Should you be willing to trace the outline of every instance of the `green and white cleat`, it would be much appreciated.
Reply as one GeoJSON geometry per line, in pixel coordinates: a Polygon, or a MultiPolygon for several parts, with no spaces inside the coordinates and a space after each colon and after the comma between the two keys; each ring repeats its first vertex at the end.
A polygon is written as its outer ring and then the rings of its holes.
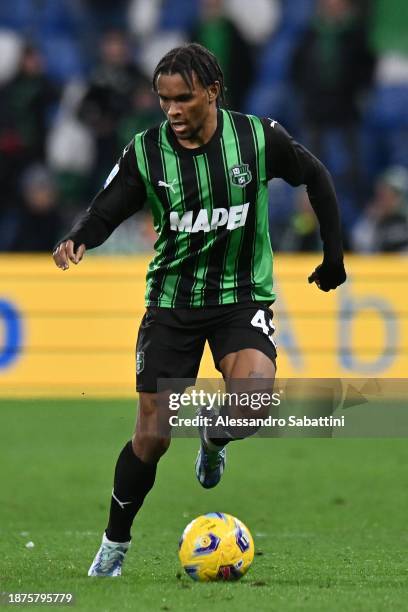
{"type": "Polygon", "coordinates": [[[101,545],[88,572],[88,576],[97,577],[116,577],[121,575],[122,566],[126,553],[130,546],[130,542],[121,543],[111,542],[104,532],[101,545]]]}
{"type": "MultiPolygon", "coordinates": [[[[207,489],[215,487],[219,482],[225,469],[226,461],[226,447],[211,450],[208,447],[205,434],[205,425],[198,427],[201,440],[201,446],[196,459],[195,467],[197,479],[202,486],[207,489]]],[[[217,416],[213,410],[201,409],[199,415],[213,418],[217,416]]]]}

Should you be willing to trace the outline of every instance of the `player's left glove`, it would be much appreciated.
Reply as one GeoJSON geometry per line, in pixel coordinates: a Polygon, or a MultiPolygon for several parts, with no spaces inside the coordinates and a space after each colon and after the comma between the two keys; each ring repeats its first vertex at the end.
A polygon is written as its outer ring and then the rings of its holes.
{"type": "Polygon", "coordinates": [[[323,261],[308,278],[309,283],[315,282],[321,290],[327,292],[332,289],[336,289],[340,285],[346,281],[346,275],[343,260],[335,263],[327,262],[323,261]]]}

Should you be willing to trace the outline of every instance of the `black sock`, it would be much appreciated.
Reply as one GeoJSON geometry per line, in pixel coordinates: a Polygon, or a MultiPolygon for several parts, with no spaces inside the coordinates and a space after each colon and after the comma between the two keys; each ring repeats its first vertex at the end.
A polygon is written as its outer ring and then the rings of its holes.
{"type": "MultiPolygon", "coordinates": [[[[230,442],[244,439],[254,435],[259,429],[261,425],[254,425],[256,426],[249,425],[245,427],[237,426],[226,426],[220,425],[216,426],[214,425],[207,428],[206,432],[208,440],[213,444],[220,447],[224,447],[230,442]]],[[[226,421],[230,415],[227,405],[222,405],[219,412],[220,417],[221,415],[226,421]]]]}
{"type": "Polygon", "coordinates": [[[153,486],[155,479],[157,463],[144,463],[134,454],[131,441],[129,441],[122,450],[118,459],[115,470],[113,495],[112,495],[109,519],[108,525],[106,531],[106,535],[109,540],[116,542],[126,542],[131,539],[130,530],[135,516],[142,505],[145,497],[153,486]]]}
{"type": "Polygon", "coordinates": [[[232,441],[231,438],[218,438],[209,437],[208,440],[213,444],[220,447],[221,448],[225,446],[230,442],[232,441]]]}
{"type": "MultiPolygon", "coordinates": [[[[221,448],[227,445],[232,439],[226,429],[221,425],[216,426],[215,424],[206,427],[206,435],[208,440],[213,444],[221,448]]],[[[219,415],[225,417],[227,413],[225,406],[222,406],[219,412],[219,415]]]]}

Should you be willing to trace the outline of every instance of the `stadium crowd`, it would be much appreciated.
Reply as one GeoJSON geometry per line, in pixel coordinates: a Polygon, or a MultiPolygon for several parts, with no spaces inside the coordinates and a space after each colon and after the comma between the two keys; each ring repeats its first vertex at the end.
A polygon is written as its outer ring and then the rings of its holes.
{"type": "MultiPolygon", "coordinates": [[[[48,251],[102,186],[119,154],[135,133],[160,121],[162,115],[149,78],[158,59],[170,48],[190,39],[202,43],[216,54],[224,70],[230,109],[276,118],[298,140],[306,145],[327,165],[334,179],[342,212],[345,248],[355,252],[405,252],[408,248],[408,4],[402,0],[242,0],[30,0],[2,0],[0,10],[0,252],[48,251]]],[[[270,229],[274,250],[312,251],[320,248],[316,221],[303,188],[294,189],[278,179],[270,183],[270,229]]],[[[152,250],[155,236],[147,210],[124,223],[98,252],[136,252],[152,250]]]]}

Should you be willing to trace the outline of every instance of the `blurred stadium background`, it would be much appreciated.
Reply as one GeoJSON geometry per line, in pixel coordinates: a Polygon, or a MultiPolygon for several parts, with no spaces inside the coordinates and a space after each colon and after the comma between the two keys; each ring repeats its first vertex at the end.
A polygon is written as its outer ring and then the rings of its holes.
{"type": "MultiPolygon", "coordinates": [[[[317,225],[302,188],[294,190],[278,179],[270,184],[270,231],[275,252],[279,299],[276,306],[281,376],[404,376],[407,369],[406,253],[408,246],[408,4],[402,0],[123,0],[1,0],[0,15],[0,395],[133,395],[134,367],[131,359],[139,318],[143,310],[144,270],[155,240],[148,211],[140,213],[121,226],[102,247],[88,254],[85,264],[64,274],[54,268],[49,253],[80,211],[87,207],[132,135],[160,120],[160,112],[149,79],[156,62],[170,47],[192,39],[203,43],[217,54],[225,70],[230,108],[275,118],[325,162],[333,176],[342,210],[344,242],[349,255],[350,282],[332,295],[322,295],[306,285],[306,276],[320,261],[317,225]]],[[[216,373],[207,353],[200,374],[207,377],[216,373]]]]}

